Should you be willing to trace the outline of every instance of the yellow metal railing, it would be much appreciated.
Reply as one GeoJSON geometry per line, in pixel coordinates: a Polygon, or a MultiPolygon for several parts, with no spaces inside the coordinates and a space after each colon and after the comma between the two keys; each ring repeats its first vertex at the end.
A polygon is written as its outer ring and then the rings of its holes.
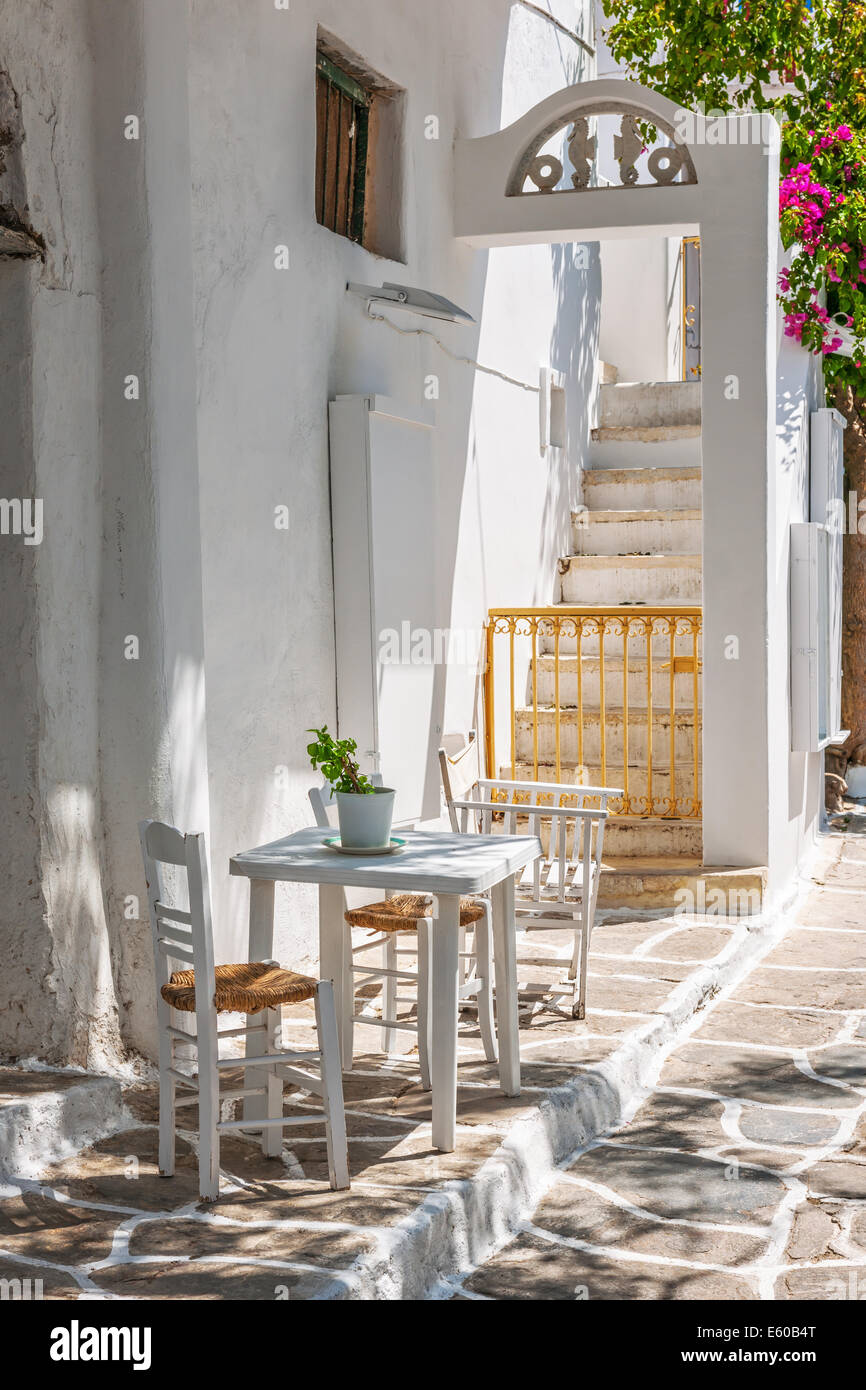
{"type": "Polygon", "coordinates": [[[513,778],[623,787],[623,795],[610,802],[611,814],[631,818],[661,817],[694,820],[701,817],[700,762],[700,694],[702,610],[699,606],[635,606],[593,607],[558,605],[554,607],[490,609],[487,626],[484,690],[487,777],[509,775],[513,778]],[[506,731],[511,763],[497,766],[497,735],[506,731]],[[507,686],[497,680],[505,663],[507,686]]]}

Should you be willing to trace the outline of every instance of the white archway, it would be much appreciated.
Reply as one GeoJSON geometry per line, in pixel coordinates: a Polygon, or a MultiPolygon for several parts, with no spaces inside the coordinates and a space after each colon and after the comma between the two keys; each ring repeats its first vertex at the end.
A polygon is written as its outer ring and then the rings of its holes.
{"type": "MultiPolygon", "coordinates": [[[[702,255],[702,385],[704,678],[703,689],[703,862],[718,865],[768,864],[773,814],[787,815],[788,723],[778,715],[787,705],[787,663],[769,650],[769,605],[781,548],[774,517],[776,400],[779,127],[771,117],[732,116],[716,120],[685,112],[657,93],[618,79],[606,79],[572,86],[548,98],[502,132],[457,142],[455,153],[455,236],[474,247],[701,234],[702,255]],[[525,179],[542,144],[560,129],[593,114],[614,112],[645,119],[671,134],[686,131],[684,158],[675,157],[688,181],[671,182],[668,169],[651,185],[630,182],[620,187],[586,187],[583,169],[575,168],[574,188],[525,191],[525,179]]],[[[585,127],[576,154],[586,154],[585,127]]]]}

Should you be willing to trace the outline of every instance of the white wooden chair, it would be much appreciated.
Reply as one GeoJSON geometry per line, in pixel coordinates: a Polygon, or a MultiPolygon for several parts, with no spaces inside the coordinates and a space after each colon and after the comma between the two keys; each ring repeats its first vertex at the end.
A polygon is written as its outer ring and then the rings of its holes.
{"type": "MultiPolygon", "coordinates": [[[[430,1054],[432,1005],[430,963],[433,899],[425,894],[385,895],[381,901],[345,910],[348,929],[361,928],[375,934],[352,948],[353,989],[350,1009],[342,1022],[350,1040],[355,1023],[374,1023],[382,1029],[381,1050],[390,1052],[394,1031],[417,1033],[422,1088],[431,1090],[430,1054]],[[382,1018],[374,1020],[355,1011],[355,990],[376,980],[382,980],[382,1018]],[[416,1021],[397,1015],[397,1005],[413,1002],[397,992],[402,982],[416,985],[416,1021]],[[370,961],[370,953],[382,949],[382,965],[370,961]],[[417,957],[417,969],[406,968],[404,957],[417,957]]],[[[493,957],[490,903],[484,898],[466,898],[461,901],[460,955],[463,968],[459,996],[461,1002],[477,1001],[479,1029],[487,1061],[497,1061],[493,1000],[493,957]],[[474,935],[472,948],[467,946],[466,929],[472,927],[474,935]]],[[[330,828],[337,825],[336,799],[327,784],[308,791],[317,825],[330,828]]],[[[372,776],[373,784],[381,784],[381,775],[372,776]]]]}
{"type": "MultiPolygon", "coordinates": [[[[617,788],[481,778],[479,741],[472,739],[467,745],[439,753],[443,789],[452,829],[459,833],[538,834],[545,853],[527,868],[516,887],[515,910],[517,929],[526,933],[561,929],[573,933],[572,955],[565,987],[548,990],[551,994],[571,996],[571,1013],[576,1020],[585,1018],[587,962],[599,886],[608,800],[623,793],[617,788]]],[[[562,966],[559,957],[536,957],[527,963],[537,966],[562,966]]]]}
{"type": "Polygon", "coordinates": [[[274,961],[215,966],[208,873],[204,835],[183,833],[161,822],[145,821],[140,826],[155,958],[159,1052],[159,1172],[172,1177],[175,1166],[175,1118],[178,1107],[198,1104],[200,1194],[207,1201],[219,1196],[219,1135],[245,1129],[261,1129],[263,1153],[276,1157],[281,1153],[283,1127],[310,1123],[310,1115],[288,1118],[283,1115],[283,1082],[287,1080],[322,1097],[331,1189],[344,1189],[350,1186],[340,1058],[332,984],[281,969],[274,961]],[[312,998],[315,1004],[319,1051],[282,1051],[280,1006],[312,998]],[[266,1098],[266,1115],[257,1121],[220,1120],[220,1103],[248,1095],[260,1095],[266,1098]],[[262,1084],[220,1091],[220,1073],[237,1068],[255,1068],[262,1084]],[[252,1056],[219,1059],[219,1039],[250,1035],[252,1056]],[[193,1045],[197,1053],[197,1077],[180,1070],[174,1051],[180,1045],[193,1045]],[[218,1031],[218,1014],[226,1012],[254,1015],[256,1020],[244,1026],[218,1031]],[[172,1009],[195,1014],[195,1033],[186,1032],[174,1026],[172,1009]],[[187,886],[177,883],[178,895],[187,897],[188,908],[167,902],[167,881],[185,877],[187,886]],[[193,1094],[176,1097],[178,1085],[193,1094]],[[175,872],[164,873],[164,865],[176,866],[175,872]],[[318,1074],[309,1073],[308,1066],[318,1066],[318,1074]],[[170,961],[184,967],[173,972],[170,961]]]}

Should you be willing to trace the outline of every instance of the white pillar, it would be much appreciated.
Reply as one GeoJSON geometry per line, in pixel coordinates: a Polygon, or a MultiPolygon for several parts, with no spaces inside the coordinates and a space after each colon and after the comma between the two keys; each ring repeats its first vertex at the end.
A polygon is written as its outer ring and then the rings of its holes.
{"type": "MultiPolygon", "coordinates": [[[[727,143],[712,151],[716,174],[702,226],[702,382],[704,672],[703,677],[703,813],[704,863],[715,865],[766,865],[769,852],[769,743],[773,713],[768,684],[768,599],[772,520],[768,514],[769,484],[775,459],[776,269],[778,237],[778,126],[763,122],[771,147],[727,143]]],[[[731,117],[725,128],[749,131],[752,123],[731,117]]]]}

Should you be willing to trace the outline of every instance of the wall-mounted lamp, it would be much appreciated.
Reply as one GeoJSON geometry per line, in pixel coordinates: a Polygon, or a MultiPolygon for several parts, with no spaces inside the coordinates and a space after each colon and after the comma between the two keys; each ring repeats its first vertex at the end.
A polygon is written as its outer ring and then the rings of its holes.
{"type": "Polygon", "coordinates": [[[350,282],[347,286],[348,291],[370,301],[380,301],[424,316],[457,323],[475,323],[475,319],[468,313],[443,296],[432,293],[425,290],[387,282],[380,288],[350,282]]]}

